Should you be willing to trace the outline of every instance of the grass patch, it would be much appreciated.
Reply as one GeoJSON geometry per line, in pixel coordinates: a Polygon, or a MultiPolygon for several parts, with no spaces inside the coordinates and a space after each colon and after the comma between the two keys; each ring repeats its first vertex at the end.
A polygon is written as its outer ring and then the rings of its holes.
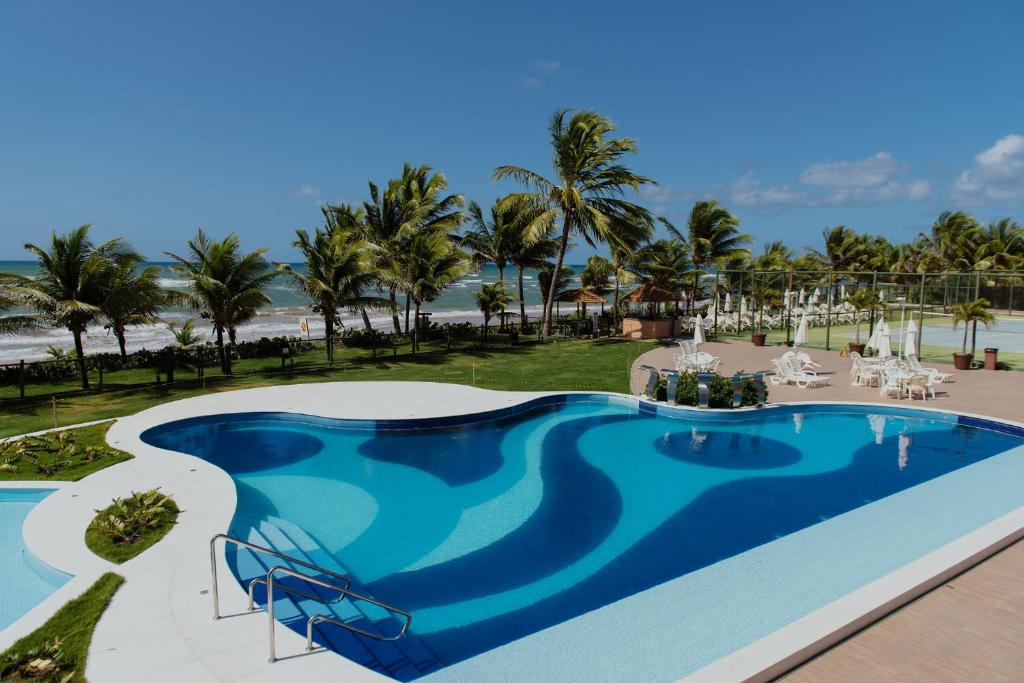
{"type": "MultiPolygon", "coordinates": [[[[107,387],[103,390],[57,399],[58,420],[67,424],[128,415],[164,402],[209,393],[246,388],[315,382],[356,380],[389,381],[432,381],[475,385],[490,389],[534,391],[561,390],[628,391],[629,366],[637,356],[655,346],[652,342],[610,338],[597,340],[584,339],[521,344],[516,346],[498,345],[447,351],[439,349],[415,355],[382,355],[373,360],[365,350],[347,349],[338,351],[334,366],[312,364],[316,352],[308,359],[304,356],[296,358],[296,373],[281,373],[279,360],[241,361],[234,365],[239,374],[232,377],[208,376],[204,384],[195,380],[180,380],[171,385],[107,387]]],[[[44,401],[0,401],[0,436],[15,434],[52,427],[51,403],[48,396],[44,401]]]]}
{"type": "Polygon", "coordinates": [[[174,500],[154,489],[146,492],[134,493],[128,497],[114,500],[112,504],[98,513],[86,531],[85,538],[87,547],[99,556],[111,562],[120,564],[135,557],[162,539],[175,525],[180,510],[174,500]]]}
{"type": "MultiPolygon", "coordinates": [[[[103,423],[56,433],[42,437],[0,444],[0,481],[23,480],[45,480],[75,481],[112,465],[131,459],[131,454],[107,446],[105,436],[112,423],[103,423]],[[27,453],[21,450],[27,446],[27,453]]],[[[19,432],[32,431],[33,427],[29,426],[19,432]]]]}
{"type": "Polygon", "coordinates": [[[0,656],[0,677],[4,681],[22,681],[84,683],[86,679],[84,674],[88,649],[96,624],[124,580],[121,576],[107,572],[80,596],[68,602],[38,629],[18,641],[0,656]],[[27,678],[17,670],[24,660],[52,657],[57,669],[42,676],[27,678]],[[55,653],[47,649],[54,645],[56,640],[59,650],[55,653]]]}

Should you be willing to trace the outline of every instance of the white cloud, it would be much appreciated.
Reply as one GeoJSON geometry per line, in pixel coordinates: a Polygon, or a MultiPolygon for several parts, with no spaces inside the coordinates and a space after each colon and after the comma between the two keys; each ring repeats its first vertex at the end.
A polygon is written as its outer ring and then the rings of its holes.
{"type": "Polygon", "coordinates": [[[551,60],[540,60],[533,63],[535,69],[545,75],[549,75],[561,70],[562,65],[559,61],[551,60]]]}
{"type": "Polygon", "coordinates": [[[544,85],[544,81],[539,78],[531,76],[526,76],[520,79],[520,84],[523,88],[530,89],[536,89],[540,88],[544,85]]]}
{"type": "Polygon", "coordinates": [[[1024,135],[1010,134],[996,141],[994,145],[975,156],[975,165],[961,174],[953,184],[953,197],[960,201],[975,203],[994,203],[999,202],[1014,203],[1024,198],[1024,135]]]}
{"type": "Polygon", "coordinates": [[[800,179],[803,183],[816,186],[841,188],[876,187],[885,184],[894,177],[906,172],[907,167],[897,162],[890,153],[883,151],[865,159],[854,161],[838,161],[820,162],[813,164],[802,172],[800,179]]]}
{"type": "Polygon", "coordinates": [[[669,186],[644,185],[639,189],[639,196],[649,202],[660,204],[669,204],[687,202],[693,201],[697,196],[695,192],[688,190],[677,190],[669,186]]]}
{"type": "Polygon", "coordinates": [[[534,62],[530,65],[533,75],[529,75],[523,76],[520,80],[521,87],[528,89],[538,89],[544,86],[546,78],[555,74],[561,70],[562,66],[560,62],[555,60],[539,60],[534,62]]]}
{"type": "Polygon", "coordinates": [[[320,190],[312,186],[303,184],[299,186],[291,192],[292,196],[304,198],[318,198],[321,194],[320,190]]]}

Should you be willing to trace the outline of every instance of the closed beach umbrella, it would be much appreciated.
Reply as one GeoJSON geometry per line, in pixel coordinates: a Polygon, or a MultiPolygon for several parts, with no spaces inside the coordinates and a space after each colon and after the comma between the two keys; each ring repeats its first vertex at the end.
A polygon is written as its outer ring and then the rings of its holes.
{"type": "Polygon", "coordinates": [[[879,292],[879,300],[881,301],[885,301],[886,297],[886,295],[885,297],[886,291],[882,288],[879,292]]]}
{"type": "Polygon", "coordinates": [[[733,309],[731,293],[727,292],[725,296],[724,309],[725,313],[731,313],[733,309]]]}
{"type": "Polygon", "coordinates": [[[891,345],[891,331],[889,325],[883,320],[880,333],[878,347],[878,355],[883,358],[888,358],[892,356],[891,345]]]}
{"type": "Polygon", "coordinates": [[[799,324],[796,333],[794,343],[796,347],[807,342],[808,330],[807,314],[805,313],[801,315],[799,324]]]}
{"type": "Polygon", "coordinates": [[[903,346],[903,356],[914,354],[916,355],[917,342],[918,336],[918,328],[916,323],[912,318],[908,325],[903,346]]]}
{"type": "Polygon", "coordinates": [[[799,294],[798,303],[800,306],[804,306],[806,303],[806,291],[802,287],[799,294]]]}
{"type": "Polygon", "coordinates": [[[747,308],[747,300],[745,296],[741,296],[740,303],[739,314],[741,318],[746,316],[748,311],[747,308]]]}
{"type": "Polygon", "coordinates": [[[884,432],[887,419],[885,415],[874,414],[870,414],[866,416],[874,436],[874,443],[878,445],[882,444],[884,440],[884,432]]]}
{"type": "Polygon", "coordinates": [[[821,293],[819,288],[815,288],[813,292],[812,299],[816,302],[820,300],[821,293]]]}
{"type": "Polygon", "coordinates": [[[790,299],[790,292],[787,288],[783,295],[783,308],[788,310],[790,299]]]}
{"type": "Polygon", "coordinates": [[[847,298],[847,294],[846,290],[845,285],[840,285],[840,297],[841,299],[845,299],[847,298]]]}
{"type": "Polygon", "coordinates": [[[866,348],[877,350],[879,347],[879,342],[882,326],[885,320],[879,319],[874,328],[866,344],[866,348]]]}
{"type": "Polygon", "coordinates": [[[694,334],[693,341],[695,346],[706,341],[705,337],[704,320],[702,316],[699,315],[694,318],[694,334]]]}

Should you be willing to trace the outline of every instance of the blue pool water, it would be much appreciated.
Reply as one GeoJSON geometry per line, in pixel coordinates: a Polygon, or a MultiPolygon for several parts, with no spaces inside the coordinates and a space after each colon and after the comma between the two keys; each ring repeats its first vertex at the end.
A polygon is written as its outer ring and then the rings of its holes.
{"type": "Polygon", "coordinates": [[[0,489],[0,546],[4,549],[0,557],[0,630],[10,625],[72,578],[45,565],[27,552],[23,542],[22,526],[27,515],[36,504],[51,493],[53,489],[0,489]]]}
{"type": "MultiPolygon", "coordinates": [[[[354,588],[413,613],[410,634],[394,644],[379,644],[326,625],[318,635],[322,642],[353,659],[400,679],[411,679],[559,623],[1023,444],[1020,431],[949,415],[895,409],[821,406],[726,414],[653,414],[628,401],[602,397],[553,397],[486,420],[406,423],[338,421],[287,414],[261,413],[201,418],[171,423],[146,432],[142,439],[156,446],[197,455],[225,469],[237,483],[238,505],[231,532],[354,577],[354,588]]],[[[337,618],[391,632],[397,627],[386,613],[352,605],[337,618]]],[[[305,618],[323,608],[283,598],[278,611],[292,628],[304,630],[305,618]]],[[[246,553],[228,553],[243,582],[268,570],[246,553]]]]}

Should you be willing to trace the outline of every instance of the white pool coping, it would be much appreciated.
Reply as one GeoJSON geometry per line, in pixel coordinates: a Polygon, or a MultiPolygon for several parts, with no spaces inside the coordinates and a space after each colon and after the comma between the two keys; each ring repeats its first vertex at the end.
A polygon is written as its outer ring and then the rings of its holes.
{"type": "MultiPolygon", "coordinates": [[[[99,623],[91,645],[86,674],[93,683],[128,681],[281,681],[303,676],[311,680],[379,681],[388,679],[329,652],[300,657],[305,641],[288,629],[278,629],[278,652],[284,659],[271,665],[267,660],[266,616],[250,614],[212,621],[208,540],[227,529],[236,505],[234,483],[223,470],[195,457],[153,447],[141,441],[140,435],[151,427],[189,417],[244,412],[291,412],[342,419],[400,419],[442,417],[507,408],[544,395],[599,392],[500,392],[453,384],[417,382],[341,382],[259,388],[205,395],[164,404],[116,421],[108,433],[108,442],[136,457],[75,482],[2,482],[0,487],[57,488],[32,510],[24,526],[26,545],[40,560],[75,577],[12,626],[0,632],[0,649],[34,629],[70,598],[80,594],[105,571],[115,571],[127,579],[99,623]],[[156,486],[172,494],[182,509],[178,524],[162,541],[131,561],[117,567],[93,555],[84,545],[84,532],[96,509],[104,508],[112,498],[156,486]]],[[[686,680],[768,680],[817,653],[1024,535],[1024,506],[698,670],[686,680]]],[[[489,662],[514,661],[514,655],[546,654],[532,646],[557,629],[567,635],[583,621],[600,622],[601,615],[613,615],[636,596],[631,597],[435,673],[430,679],[463,678],[489,662]]],[[[218,552],[222,614],[243,614],[245,596],[218,552]]],[[[844,402],[808,401],[773,406],[817,405],[844,402]]],[[[887,404],[868,404],[889,410],[901,408],[887,404]]]]}

